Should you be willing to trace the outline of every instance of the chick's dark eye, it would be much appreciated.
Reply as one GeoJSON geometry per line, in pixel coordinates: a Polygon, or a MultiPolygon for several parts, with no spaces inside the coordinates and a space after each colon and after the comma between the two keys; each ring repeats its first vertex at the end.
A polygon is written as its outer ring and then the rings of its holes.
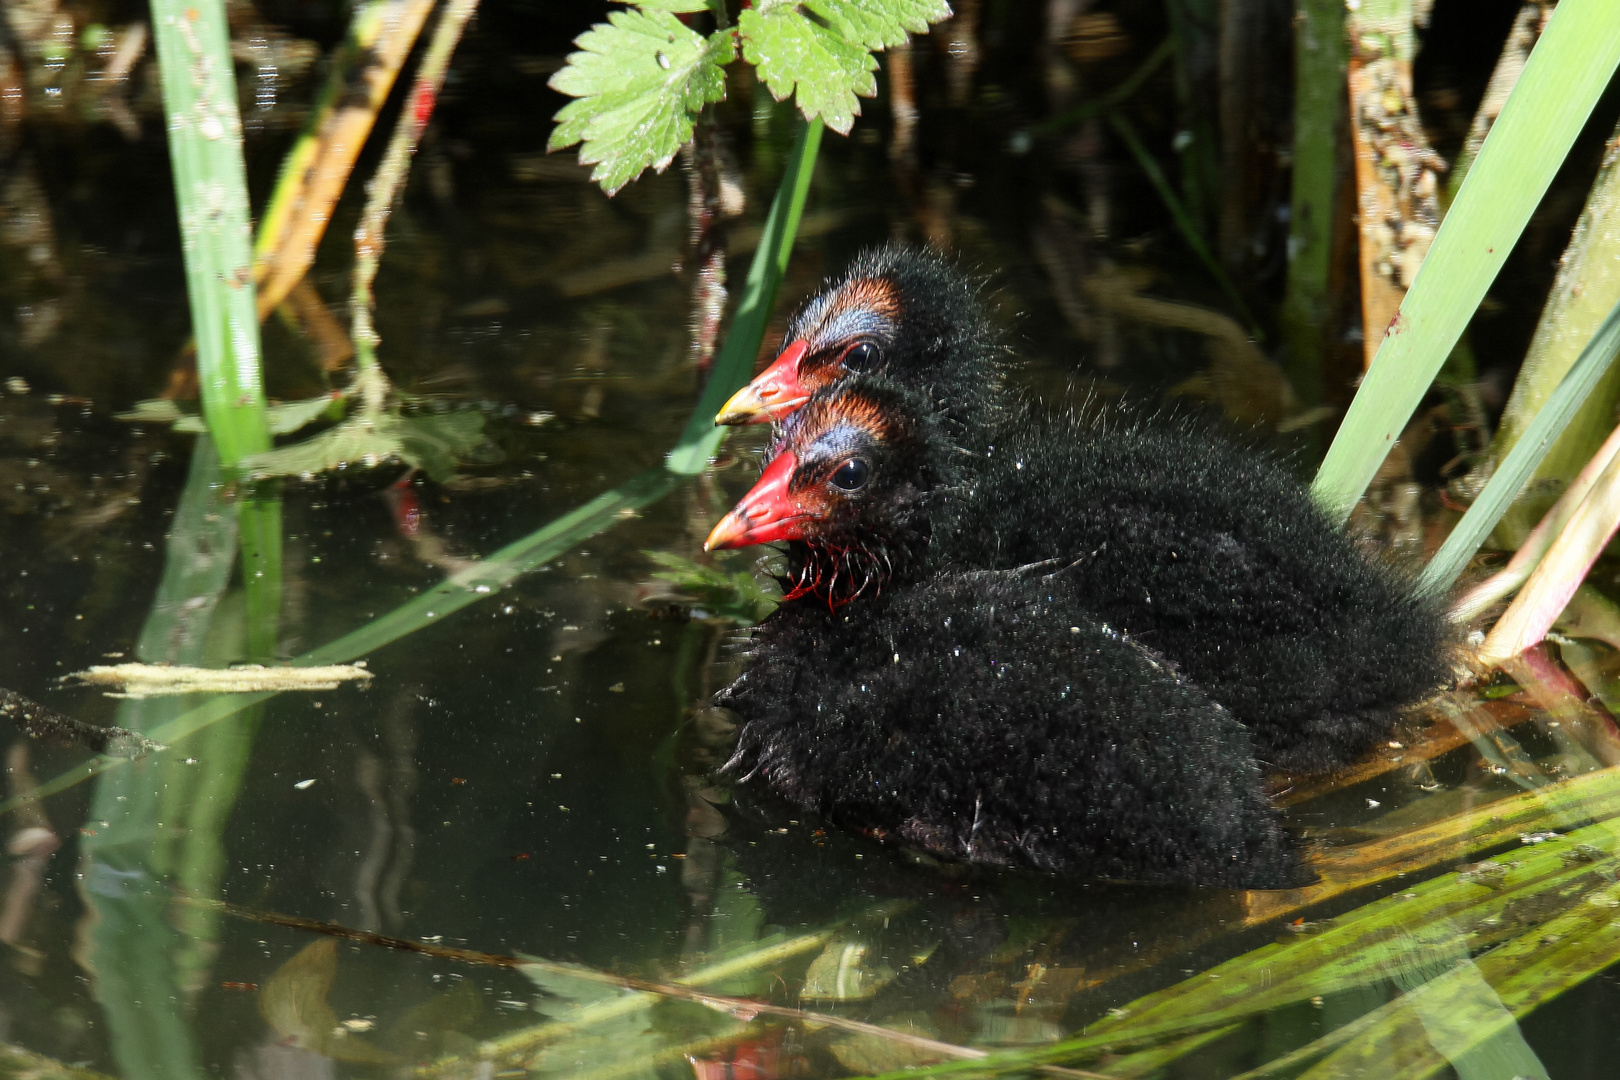
{"type": "Polygon", "coordinates": [[[878,358],[878,351],[875,345],[868,342],[860,342],[851,347],[843,356],[842,363],[846,370],[858,373],[868,371],[875,363],[878,358]]]}
{"type": "Polygon", "coordinates": [[[864,460],[857,458],[852,458],[840,465],[830,478],[831,484],[845,491],[857,491],[867,483],[870,473],[870,468],[864,460]]]}

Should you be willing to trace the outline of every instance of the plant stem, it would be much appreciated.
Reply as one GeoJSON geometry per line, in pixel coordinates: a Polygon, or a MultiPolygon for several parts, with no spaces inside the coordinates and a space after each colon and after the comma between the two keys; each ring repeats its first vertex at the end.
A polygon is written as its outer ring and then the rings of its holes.
{"type": "Polygon", "coordinates": [[[716,358],[710,378],[677,446],[666,457],[665,468],[678,476],[692,476],[702,472],[731,429],[714,425],[714,417],[723,403],[750,378],[765,329],[790,256],[809,187],[823,129],[820,119],[803,124],[767,217],[763,235],[743,287],[742,297],[725,341],[716,358]]]}
{"type": "Polygon", "coordinates": [[[1328,287],[1332,269],[1334,219],[1338,181],[1337,159],[1345,112],[1343,89],[1347,56],[1344,40],[1344,5],[1342,0],[1302,0],[1296,22],[1295,51],[1295,140],[1293,161],[1287,290],[1280,317],[1287,354],[1284,367],[1303,406],[1310,407],[1321,401],[1325,344],[1333,328],[1327,325],[1332,311],[1328,287]]]}
{"type": "Polygon", "coordinates": [[[355,258],[351,301],[352,337],[355,350],[364,415],[376,415],[382,408],[387,386],[374,354],[378,339],[372,321],[372,288],[386,240],[386,224],[393,205],[404,182],[421,134],[431,116],[453,51],[476,8],[479,0],[451,0],[440,17],[382,161],[368,186],[368,199],[355,233],[355,258]]]}
{"type": "Polygon", "coordinates": [[[1027,131],[1032,135],[1044,135],[1053,133],[1109,111],[1131,98],[1146,80],[1154,74],[1176,51],[1174,39],[1165,39],[1142,63],[1131,75],[1113,89],[1057,116],[1031,126],[1027,131]]]}
{"type": "Polygon", "coordinates": [[[352,16],[348,37],[334,59],[331,72],[318,97],[309,123],[284,159],[275,188],[264,211],[255,244],[260,290],[259,304],[262,315],[279,304],[306,273],[357,158],[396,79],[434,5],[433,0],[369,0],[352,16]]]}
{"type": "MultiPolygon", "coordinates": [[[[1611,149],[1587,198],[1587,202],[1559,264],[1558,274],[1505,408],[1490,452],[1498,462],[1508,455],[1574,363],[1583,346],[1620,297],[1620,156],[1611,149]]],[[[1518,547],[1559,493],[1598,449],[1615,425],[1615,405],[1620,402],[1620,368],[1603,378],[1551,446],[1526,487],[1516,497],[1496,532],[1496,541],[1506,548],[1518,547]]],[[[1610,137],[1620,137],[1620,127],[1610,137]]]]}
{"type": "Polygon", "coordinates": [[[203,411],[223,462],[230,469],[248,455],[268,449],[251,245],[250,217],[236,86],[224,0],[153,0],[152,10],[183,245],[203,411]]]}
{"type": "Polygon", "coordinates": [[[1183,200],[1201,236],[1210,236],[1211,217],[1220,201],[1219,77],[1221,0],[1166,0],[1167,13],[1175,46],[1175,82],[1178,105],[1178,127],[1189,135],[1180,151],[1183,200]]]}
{"type": "Polygon", "coordinates": [[[278,641],[282,596],[282,507],[278,480],[256,484],[252,493],[241,501],[238,508],[239,536],[246,602],[247,636],[247,659],[254,663],[268,663],[274,660],[278,641]]]}
{"type": "Polygon", "coordinates": [[[1169,211],[1185,241],[1206,268],[1233,305],[1234,310],[1257,341],[1264,341],[1264,335],[1231,280],[1212,254],[1156,161],[1137,137],[1134,129],[1120,112],[1115,111],[1108,114],[1108,121],[1133,155],[1169,211]]]}
{"type": "Polygon", "coordinates": [[[1488,482],[1420,575],[1420,587],[1437,593],[1449,589],[1569,423],[1607,373],[1620,346],[1620,300],[1616,301],[1567,371],[1488,482]]]}

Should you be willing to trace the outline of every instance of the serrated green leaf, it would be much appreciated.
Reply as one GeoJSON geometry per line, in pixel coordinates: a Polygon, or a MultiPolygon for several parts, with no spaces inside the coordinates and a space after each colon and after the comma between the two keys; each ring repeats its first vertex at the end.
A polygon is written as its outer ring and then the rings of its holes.
{"type": "Polygon", "coordinates": [[[606,1071],[629,1080],[657,1080],[656,1054],[668,1044],[668,1038],[652,1029],[651,1008],[657,999],[653,995],[603,984],[591,969],[569,964],[533,962],[519,968],[545,996],[535,1003],[536,1010],[555,1022],[570,1026],[574,1033],[544,1048],[526,1064],[531,1074],[545,1077],[578,1075],[582,1070],[606,1071]]]}
{"type": "Polygon", "coordinates": [[[409,463],[423,470],[433,481],[442,483],[455,475],[461,456],[483,440],[483,416],[478,412],[463,411],[443,414],[426,414],[407,417],[400,420],[399,434],[401,445],[400,456],[409,463]]]}
{"type": "Polygon", "coordinates": [[[307,476],[355,464],[376,465],[402,456],[401,420],[396,416],[385,415],[369,421],[354,417],[309,439],[250,456],[242,461],[241,466],[249,477],[255,480],[287,475],[307,476]]]}
{"type": "Polygon", "coordinates": [[[761,77],[778,101],[796,93],[798,106],[808,120],[819,116],[832,129],[846,135],[860,111],[856,97],[876,94],[874,50],[903,44],[909,32],[925,32],[929,24],[951,16],[949,4],[941,0],[763,0],[755,7],[743,11],[737,20],[745,58],[757,67],[761,77]]]}
{"type": "MultiPolygon", "coordinates": [[[[335,395],[272,405],[265,411],[269,434],[276,435],[291,434],[327,413],[342,397],[335,395]]],[[[184,413],[175,402],[167,399],[154,399],[137,403],[134,409],[115,415],[120,420],[171,424],[176,432],[199,434],[207,431],[206,423],[201,415],[184,413]]]]}
{"type": "MultiPolygon", "coordinates": [[[[251,479],[264,479],[275,476],[308,476],[353,465],[372,466],[399,459],[426,472],[435,482],[443,482],[455,474],[460,456],[483,439],[483,415],[471,411],[402,417],[390,413],[368,420],[357,415],[313,437],[246,458],[242,465],[251,479]]],[[[312,402],[295,403],[306,407],[312,402]]]]}
{"type": "Polygon", "coordinates": [[[860,109],[856,96],[873,96],[877,90],[873,73],[878,63],[864,46],[846,40],[835,29],[810,20],[796,5],[780,3],[764,9],[750,8],[741,12],[738,23],[745,60],[753,64],[776,100],[783,100],[796,93],[797,106],[807,119],[821,118],[828,127],[847,135],[860,109]]]}
{"type": "Polygon", "coordinates": [[[667,8],[688,0],[652,0],[655,9],[611,12],[608,24],[598,24],[574,41],[579,49],[549,83],[552,89],[579,99],[559,110],[548,148],[554,150],[582,142],[580,163],[598,165],[591,176],[610,196],[649,166],[661,172],[691,135],[694,115],[706,104],[725,97],[723,65],[735,58],[733,34],[723,29],[706,39],[684,25],[667,8]]]}
{"type": "Polygon", "coordinates": [[[343,401],[342,395],[333,393],[320,397],[270,405],[267,410],[267,422],[270,435],[290,434],[323,417],[337,418],[342,412],[334,412],[334,407],[343,401]]]}
{"type": "Polygon", "coordinates": [[[824,20],[846,40],[874,50],[884,49],[902,44],[907,40],[908,33],[925,33],[930,24],[951,17],[952,11],[946,0],[806,0],[803,6],[824,20]]]}
{"type": "Polygon", "coordinates": [[[141,422],[173,424],[183,419],[186,415],[172,399],[149,399],[138,402],[133,409],[115,415],[115,419],[128,422],[141,422]]]}

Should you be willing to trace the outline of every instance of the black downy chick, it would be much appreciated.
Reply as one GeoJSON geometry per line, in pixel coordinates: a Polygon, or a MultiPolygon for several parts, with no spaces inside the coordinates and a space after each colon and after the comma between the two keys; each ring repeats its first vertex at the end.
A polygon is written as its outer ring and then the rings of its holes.
{"type": "Polygon", "coordinates": [[[1051,566],[935,573],[923,565],[926,521],[913,515],[932,498],[913,459],[879,450],[918,444],[903,393],[872,387],[870,394],[824,393],[794,417],[764,479],[711,536],[711,547],[789,539],[798,588],[755,632],[749,669],[719,700],[745,718],[730,773],[766,782],[789,800],[839,825],[950,858],[1080,876],[1266,888],[1299,885],[1309,877],[1264,795],[1250,737],[1238,720],[1142,647],[1076,606],[1051,566]]]}
{"type": "Polygon", "coordinates": [[[943,491],[930,507],[931,558],[946,565],[1007,566],[1042,558],[1058,558],[1073,600],[1164,656],[1251,727],[1262,761],[1281,769],[1311,772],[1348,762],[1390,735],[1400,708],[1431,693],[1448,677],[1446,625],[1440,603],[1392,566],[1368,559],[1279,465],[1190,422],[1175,426],[1094,415],[1050,418],[1007,434],[983,460],[967,490],[943,491]]]}
{"type": "MultiPolygon", "coordinates": [[[[1397,570],[1367,560],[1277,463],[1194,425],[1129,418],[1110,424],[1102,414],[1043,420],[1005,391],[994,337],[965,278],[936,257],[890,248],[864,256],[796,320],[780,360],[727,406],[718,422],[780,421],[816,390],[836,387],[868,370],[920,397],[911,410],[935,418],[926,447],[908,449],[922,485],[949,493],[918,529],[886,532],[886,546],[917,549],[916,538],[934,535],[928,558],[936,565],[999,569],[1050,558],[1068,559],[1079,598],[1099,616],[1165,656],[1251,726],[1263,760],[1280,769],[1310,771],[1343,764],[1389,734],[1401,706],[1423,696],[1448,676],[1440,597],[1423,597],[1397,570]],[[792,386],[764,410],[758,387],[792,386]],[[862,356],[860,366],[836,358],[862,356]]],[[[852,567],[871,561],[858,547],[842,554],[852,567]]]]}
{"type": "Polygon", "coordinates": [[[868,251],[857,257],[843,276],[806,304],[789,325],[781,352],[769,367],[727,402],[715,419],[718,424],[747,424],[783,420],[817,391],[855,374],[874,375],[925,397],[947,436],[960,446],[979,450],[990,433],[1007,422],[1003,414],[1015,406],[1005,387],[1000,347],[969,280],[938,255],[894,245],[868,251]]]}

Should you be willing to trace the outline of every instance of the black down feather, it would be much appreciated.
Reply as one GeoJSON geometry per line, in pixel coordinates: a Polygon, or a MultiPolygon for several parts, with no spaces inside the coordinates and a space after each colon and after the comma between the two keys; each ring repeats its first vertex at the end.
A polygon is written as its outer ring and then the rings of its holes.
{"type": "Polygon", "coordinates": [[[1009,434],[984,458],[966,489],[939,491],[931,512],[931,560],[938,566],[1006,567],[1049,558],[1061,566],[1071,601],[1170,660],[1250,728],[1262,760],[1282,769],[1315,770],[1347,762],[1390,733],[1400,707],[1433,691],[1449,674],[1445,656],[1448,633],[1438,599],[1424,596],[1394,567],[1366,558],[1277,463],[1191,424],[1165,426],[1139,420],[1112,424],[1070,416],[1027,425],[1009,434]]]}
{"type": "Polygon", "coordinates": [[[789,800],[835,823],[951,858],[1084,876],[1251,887],[1300,885],[1308,876],[1265,798],[1248,734],[1239,721],[1133,641],[1088,619],[1038,570],[946,574],[837,611],[807,599],[786,604],[757,629],[751,666],[720,699],[747,717],[729,773],[764,781],[789,800]]]}

